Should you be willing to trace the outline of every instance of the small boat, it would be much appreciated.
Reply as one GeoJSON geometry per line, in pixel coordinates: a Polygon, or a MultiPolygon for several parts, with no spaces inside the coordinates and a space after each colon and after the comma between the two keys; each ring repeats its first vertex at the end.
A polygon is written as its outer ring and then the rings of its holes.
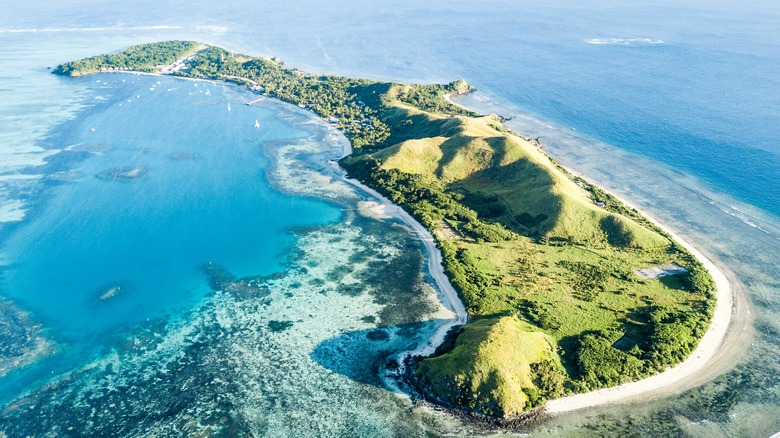
{"type": "Polygon", "coordinates": [[[257,128],[261,127],[260,126],[258,119],[257,121],[256,119],[254,127],[257,128]]]}
{"type": "Polygon", "coordinates": [[[228,101],[227,107],[228,111],[231,111],[230,103],[228,101]]]}
{"type": "Polygon", "coordinates": [[[100,300],[107,300],[116,296],[121,291],[121,287],[117,286],[114,286],[104,291],[104,293],[100,295],[100,300]]]}

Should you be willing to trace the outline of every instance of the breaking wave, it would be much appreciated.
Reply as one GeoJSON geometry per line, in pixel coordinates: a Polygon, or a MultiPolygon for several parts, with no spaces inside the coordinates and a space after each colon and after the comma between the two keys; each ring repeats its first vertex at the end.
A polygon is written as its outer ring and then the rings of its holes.
{"type": "Polygon", "coordinates": [[[654,45],[662,44],[666,43],[660,39],[642,38],[595,38],[583,40],[588,44],[601,45],[654,45]]]}

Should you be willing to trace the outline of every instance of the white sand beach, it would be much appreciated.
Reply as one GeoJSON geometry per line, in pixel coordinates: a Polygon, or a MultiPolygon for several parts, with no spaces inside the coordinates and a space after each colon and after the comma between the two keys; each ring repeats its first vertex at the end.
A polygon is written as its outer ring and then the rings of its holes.
{"type": "Polygon", "coordinates": [[[443,305],[453,311],[455,317],[447,324],[443,325],[431,339],[424,345],[416,350],[406,353],[410,355],[431,355],[443,340],[447,332],[451,327],[464,324],[468,320],[468,315],[462,302],[444,272],[441,255],[430,232],[426,229],[409,214],[376,191],[364,185],[356,180],[344,177],[344,181],[370,195],[380,202],[372,208],[375,211],[391,217],[400,219],[412,229],[414,233],[418,235],[424,246],[428,257],[428,270],[443,298],[443,305]]]}
{"type": "MultiPolygon", "coordinates": [[[[728,277],[720,264],[706,256],[696,247],[664,224],[613,193],[609,193],[631,208],[635,209],[667,233],[700,261],[712,276],[716,284],[716,306],[710,326],[696,348],[685,361],[663,372],[644,379],[612,387],[549,401],[545,407],[546,412],[553,414],[563,413],[598,406],[659,397],[675,394],[702,382],[702,374],[712,377],[729,368],[731,361],[716,353],[736,344],[749,335],[748,329],[749,312],[744,305],[736,303],[738,283],[736,279],[728,277]],[[729,346],[723,343],[734,314],[739,314],[739,333],[729,338],[729,346]]],[[[566,170],[576,175],[570,168],[566,170]]]]}

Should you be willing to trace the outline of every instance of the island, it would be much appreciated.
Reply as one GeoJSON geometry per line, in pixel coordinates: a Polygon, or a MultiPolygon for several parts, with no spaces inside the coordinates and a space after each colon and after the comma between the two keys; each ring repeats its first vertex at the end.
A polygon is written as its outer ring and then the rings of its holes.
{"type": "Polygon", "coordinates": [[[287,66],[279,59],[241,55],[220,47],[195,42],[173,41],[135,46],[117,54],[97,56],[57,66],[55,73],[68,76],[117,71],[145,72],[236,83],[262,95],[288,102],[312,111],[342,131],[352,144],[352,151],[338,162],[350,176],[397,204],[430,232],[442,257],[443,269],[469,314],[467,323],[452,328],[432,356],[407,358],[404,388],[439,404],[498,418],[519,418],[550,400],[618,385],[662,372],[687,359],[707,331],[716,307],[716,284],[701,260],[663,228],[606,191],[573,174],[543,152],[539,142],[509,130],[497,115],[481,115],[452,103],[447,97],[473,91],[462,79],[446,84],[402,84],[309,73],[287,66]]]}

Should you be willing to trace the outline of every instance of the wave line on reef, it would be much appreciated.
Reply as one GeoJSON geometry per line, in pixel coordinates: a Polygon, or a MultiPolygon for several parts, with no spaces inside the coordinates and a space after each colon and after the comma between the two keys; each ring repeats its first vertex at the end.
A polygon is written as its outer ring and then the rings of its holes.
{"type": "Polygon", "coordinates": [[[154,25],[150,26],[137,26],[131,27],[119,26],[97,27],[58,28],[41,28],[13,29],[0,29],[0,33],[47,33],[70,32],[94,32],[116,30],[127,31],[150,30],[170,30],[183,29],[183,26],[165,25],[154,25]]]}
{"type": "Polygon", "coordinates": [[[593,38],[584,40],[587,44],[598,45],[654,45],[663,44],[666,42],[660,39],[646,38],[593,38]]]}

